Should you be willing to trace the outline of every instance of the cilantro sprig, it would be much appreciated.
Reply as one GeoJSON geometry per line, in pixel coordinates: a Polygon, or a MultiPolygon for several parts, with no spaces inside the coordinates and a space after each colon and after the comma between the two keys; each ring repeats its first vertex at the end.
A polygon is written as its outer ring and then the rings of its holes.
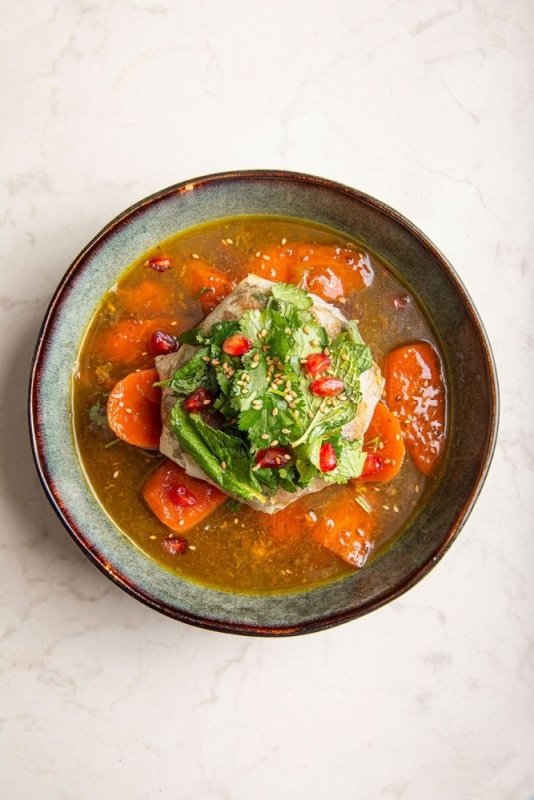
{"type": "Polygon", "coordinates": [[[214,324],[209,334],[203,334],[199,328],[184,332],[178,340],[198,348],[192,358],[177,371],[168,382],[168,386],[179,398],[170,418],[172,430],[183,448],[222,489],[246,499],[263,501],[281,488],[291,492],[309,486],[317,477],[332,482],[344,483],[360,474],[365,458],[360,440],[350,441],[341,435],[343,426],[355,418],[361,398],[360,375],[372,366],[372,356],[352,321],[333,341],[312,312],[313,301],[308,293],[291,285],[279,283],[263,298],[264,308],[247,310],[239,321],[225,321],[214,324]],[[320,397],[311,392],[312,377],[306,371],[306,360],[310,353],[328,352],[331,363],[328,373],[344,381],[344,391],[337,397],[320,397]],[[182,407],[184,398],[202,386],[216,398],[208,413],[188,414],[182,407]],[[269,447],[283,447],[292,458],[281,468],[263,469],[256,464],[257,452],[269,447]],[[228,356],[222,348],[225,340],[238,332],[251,342],[248,352],[242,356],[228,356]],[[330,441],[336,453],[337,465],[333,471],[323,473],[320,464],[321,445],[330,441]]]}

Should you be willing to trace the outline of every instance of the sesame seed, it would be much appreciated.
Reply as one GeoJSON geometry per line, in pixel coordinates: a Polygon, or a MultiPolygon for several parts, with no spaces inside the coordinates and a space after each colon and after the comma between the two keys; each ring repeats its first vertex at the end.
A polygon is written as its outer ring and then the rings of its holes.
{"type": "Polygon", "coordinates": [[[207,356],[203,356],[202,359],[205,362],[209,362],[210,360],[211,359],[207,356]]]}
{"type": "Polygon", "coordinates": [[[211,401],[211,400],[208,399],[203,401],[203,405],[210,405],[211,401]]]}
{"type": "Polygon", "coordinates": [[[192,256],[194,259],[198,259],[199,257],[199,255],[195,253],[193,253],[192,256]]]}
{"type": "Polygon", "coordinates": [[[287,401],[285,402],[291,403],[293,399],[291,395],[289,393],[285,395],[284,398],[287,401]]]}
{"type": "Polygon", "coordinates": [[[281,243],[283,245],[285,245],[287,243],[287,239],[286,238],[282,238],[281,243]]]}
{"type": "Polygon", "coordinates": [[[348,357],[346,353],[342,353],[341,355],[341,359],[344,361],[347,361],[348,359],[348,357]]]}
{"type": "Polygon", "coordinates": [[[190,545],[189,548],[189,550],[195,551],[196,550],[196,546],[192,545],[190,545]]]}
{"type": "Polygon", "coordinates": [[[218,366],[220,363],[218,359],[212,359],[211,363],[212,363],[213,366],[218,366]]]}
{"type": "Polygon", "coordinates": [[[305,325],[303,329],[304,331],[304,333],[309,334],[310,332],[309,326],[305,325]]]}
{"type": "Polygon", "coordinates": [[[279,441],[277,440],[273,440],[270,444],[271,447],[276,447],[279,443],[279,441]]]}
{"type": "Polygon", "coordinates": [[[228,237],[226,241],[227,243],[227,244],[231,245],[233,244],[233,240],[229,238],[228,237]]]}
{"type": "Polygon", "coordinates": [[[255,472],[261,468],[261,464],[256,464],[252,469],[251,471],[255,472]]]}
{"type": "Polygon", "coordinates": [[[175,326],[179,324],[178,323],[177,321],[173,321],[169,324],[171,324],[171,326],[175,326]]]}
{"type": "Polygon", "coordinates": [[[253,361],[257,363],[258,362],[259,362],[260,357],[258,353],[255,353],[253,357],[253,361]]]}
{"type": "Polygon", "coordinates": [[[118,470],[113,473],[113,478],[115,479],[119,476],[119,472],[118,470]]]}
{"type": "Polygon", "coordinates": [[[381,507],[385,510],[389,510],[389,506],[388,505],[384,505],[381,507]]]}
{"type": "Polygon", "coordinates": [[[311,341],[311,345],[314,347],[318,347],[319,345],[319,341],[316,339],[312,340],[311,341]]]}
{"type": "Polygon", "coordinates": [[[234,524],[238,524],[239,521],[237,517],[235,518],[234,519],[234,524]]]}
{"type": "Polygon", "coordinates": [[[265,254],[263,254],[262,257],[262,259],[267,260],[265,261],[270,261],[270,256],[268,256],[265,254]]]}
{"type": "Polygon", "coordinates": [[[221,242],[224,245],[228,244],[227,243],[225,239],[222,239],[221,242]]]}
{"type": "Polygon", "coordinates": [[[417,485],[415,485],[414,490],[417,494],[419,491],[419,486],[417,485]]]}
{"type": "Polygon", "coordinates": [[[157,538],[157,536],[153,535],[152,534],[149,538],[152,540],[158,539],[157,538]]]}
{"type": "Polygon", "coordinates": [[[260,439],[267,440],[270,438],[269,434],[262,434],[260,439]]]}
{"type": "Polygon", "coordinates": [[[299,411],[296,409],[295,408],[294,414],[295,418],[298,418],[299,416],[299,411]]]}
{"type": "Polygon", "coordinates": [[[261,333],[262,337],[268,336],[267,335],[268,332],[266,328],[262,329],[261,333]]]}
{"type": "Polygon", "coordinates": [[[272,411],[272,416],[277,416],[278,412],[278,408],[274,408],[272,411]]]}
{"type": "Polygon", "coordinates": [[[179,523],[180,526],[183,526],[184,524],[184,520],[180,520],[179,523]]]}
{"type": "Polygon", "coordinates": [[[224,471],[225,469],[226,471],[227,465],[225,461],[221,461],[221,467],[224,471]]]}
{"type": "Polygon", "coordinates": [[[291,329],[288,327],[286,327],[284,332],[289,335],[292,333],[291,329]]]}
{"type": "Polygon", "coordinates": [[[132,413],[132,409],[131,408],[127,408],[125,409],[127,413],[132,413]]]}
{"type": "Polygon", "coordinates": [[[306,516],[313,522],[317,522],[317,516],[314,511],[313,512],[312,510],[308,512],[306,516]]]}
{"type": "Polygon", "coordinates": [[[256,257],[259,257],[261,255],[261,251],[257,251],[259,252],[256,252],[256,257]]]}
{"type": "Polygon", "coordinates": [[[311,419],[313,419],[314,415],[313,412],[309,411],[308,413],[308,417],[311,419]]]}
{"type": "Polygon", "coordinates": [[[328,347],[325,347],[323,351],[325,355],[329,355],[330,353],[330,351],[328,347]]]}
{"type": "Polygon", "coordinates": [[[290,432],[290,430],[286,428],[283,428],[281,432],[286,435],[288,435],[290,432]]]}
{"type": "Polygon", "coordinates": [[[394,512],[398,513],[399,511],[399,509],[397,505],[394,505],[393,508],[394,512]]]}
{"type": "Polygon", "coordinates": [[[296,408],[296,404],[294,402],[290,402],[289,404],[289,408],[293,409],[296,408]]]}
{"type": "Polygon", "coordinates": [[[401,437],[401,435],[397,433],[395,437],[397,442],[398,441],[399,441],[401,437]]]}

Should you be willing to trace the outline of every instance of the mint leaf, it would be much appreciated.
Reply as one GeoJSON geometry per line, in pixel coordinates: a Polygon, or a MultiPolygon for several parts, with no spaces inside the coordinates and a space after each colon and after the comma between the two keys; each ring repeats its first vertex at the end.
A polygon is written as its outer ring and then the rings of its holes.
{"type": "Polygon", "coordinates": [[[336,451],[337,461],[337,465],[336,469],[328,473],[322,473],[321,477],[327,482],[344,483],[351,479],[359,477],[363,469],[366,458],[366,453],[362,451],[362,440],[356,440],[350,441],[339,437],[338,441],[334,446],[336,451]]]}
{"type": "Polygon", "coordinates": [[[205,383],[208,375],[208,363],[202,359],[208,356],[209,352],[207,348],[202,348],[194,355],[192,359],[185,364],[176,371],[168,383],[169,388],[175,393],[188,395],[205,383]]]}
{"type": "Polygon", "coordinates": [[[197,346],[203,343],[204,339],[199,328],[198,327],[187,330],[175,338],[179,341],[178,342],[197,346]]]}

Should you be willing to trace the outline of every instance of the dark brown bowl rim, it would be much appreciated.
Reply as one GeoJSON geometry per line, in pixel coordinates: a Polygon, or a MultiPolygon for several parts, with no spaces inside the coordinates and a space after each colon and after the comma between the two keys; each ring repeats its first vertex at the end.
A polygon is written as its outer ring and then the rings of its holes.
{"type": "Polygon", "coordinates": [[[33,457],[41,484],[57,516],[82,551],[102,573],[130,595],[151,608],[167,616],[193,626],[220,632],[254,636],[293,636],[328,629],[365,615],[385,605],[408,591],[427,575],[446,553],[462,529],[484,485],[495,449],[498,429],[499,411],[499,390],[495,363],[488,337],[479,315],[465,287],[451,264],[426,235],[409,220],[394,209],[373,197],[341,183],[309,174],[283,170],[252,169],[214,173],[178,183],[152,194],[131,206],[108,223],[82,250],[67,270],[54,293],[45,314],[38,336],[31,364],[28,407],[30,439],[33,457]],[[90,252],[105,241],[110,234],[127,220],[136,216],[148,206],[171,195],[193,190],[209,183],[237,179],[295,181],[327,187],[364,203],[393,218],[434,254],[459,292],[469,316],[477,331],[483,350],[488,371],[491,396],[490,425],[487,432],[485,452],[476,480],[467,499],[457,513],[456,519],[447,536],[431,558],[403,582],[375,600],[355,609],[291,626],[267,627],[209,619],[168,607],[140,589],[92,548],[91,543],[75,523],[61,500],[60,494],[46,463],[41,440],[38,401],[38,390],[42,369],[41,361],[48,336],[61,309],[65,290],[73,276],[90,252]]]}

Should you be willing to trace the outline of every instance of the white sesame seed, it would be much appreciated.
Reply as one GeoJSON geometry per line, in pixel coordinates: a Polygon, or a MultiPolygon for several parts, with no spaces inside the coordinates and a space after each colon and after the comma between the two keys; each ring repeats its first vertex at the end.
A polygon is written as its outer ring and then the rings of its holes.
{"type": "Polygon", "coordinates": [[[117,469],[113,474],[113,478],[115,479],[119,476],[119,472],[117,469]]]}
{"type": "Polygon", "coordinates": [[[275,447],[279,444],[278,440],[273,440],[270,444],[271,447],[275,447]]]}
{"type": "Polygon", "coordinates": [[[287,239],[286,238],[282,238],[281,243],[283,245],[285,245],[287,243],[287,239]]]}
{"type": "Polygon", "coordinates": [[[199,259],[199,255],[195,253],[193,253],[192,256],[195,259],[199,259]]]}
{"type": "Polygon", "coordinates": [[[196,546],[192,545],[190,545],[189,548],[189,550],[195,551],[196,550],[196,546]]]}
{"type": "Polygon", "coordinates": [[[277,416],[278,412],[278,408],[274,408],[272,411],[272,416],[277,416]]]}
{"type": "Polygon", "coordinates": [[[290,430],[286,428],[283,428],[281,432],[286,435],[288,435],[290,432],[290,430]]]}
{"type": "Polygon", "coordinates": [[[269,434],[262,434],[260,439],[267,440],[270,438],[269,434]]]}

